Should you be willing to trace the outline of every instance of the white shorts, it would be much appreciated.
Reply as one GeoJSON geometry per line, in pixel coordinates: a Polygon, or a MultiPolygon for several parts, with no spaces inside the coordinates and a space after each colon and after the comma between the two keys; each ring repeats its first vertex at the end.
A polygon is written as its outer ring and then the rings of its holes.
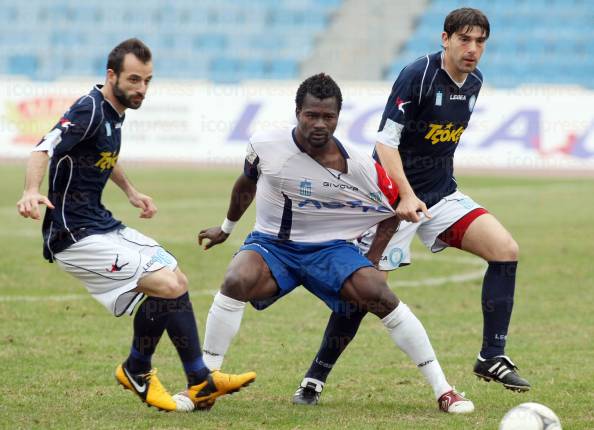
{"type": "Polygon", "coordinates": [[[54,255],[55,260],[61,268],[83,282],[92,296],[116,316],[120,316],[127,312],[131,314],[144,295],[138,292],[132,291],[137,285],[138,280],[147,274],[166,267],[172,270],[177,269],[177,260],[154,240],[129,227],[125,227],[105,234],[97,234],[88,236],[73,244],[65,250],[54,255]]]}
{"type": "MultiPolygon", "coordinates": [[[[421,215],[421,220],[416,223],[401,221],[399,228],[386,247],[379,264],[379,269],[385,271],[393,270],[397,268],[411,263],[410,246],[415,234],[419,236],[420,240],[434,253],[442,250],[449,246],[446,242],[440,240],[438,236],[466,215],[481,206],[460,191],[456,191],[450,195],[445,197],[429,209],[432,218],[428,219],[421,215]]],[[[362,252],[366,253],[375,235],[375,227],[368,231],[359,239],[357,244],[362,252]]]]}

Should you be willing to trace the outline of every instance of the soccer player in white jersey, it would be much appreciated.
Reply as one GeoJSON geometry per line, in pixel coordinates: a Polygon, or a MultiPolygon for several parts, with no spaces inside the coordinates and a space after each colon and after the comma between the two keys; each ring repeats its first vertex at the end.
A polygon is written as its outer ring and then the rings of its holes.
{"type": "Polygon", "coordinates": [[[296,97],[297,126],[293,129],[257,133],[250,139],[243,174],[235,182],[227,215],[223,225],[200,231],[199,243],[205,242],[205,249],[225,241],[253,199],[256,198],[256,225],[228,267],[223,283],[213,302],[207,318],[204,346],[204,359],[209,368],[220,368],[230,343],[239,329],[246,303],[250,301],[256,309],[263,309],[301,285],[322,300],[335,312],[345,315],[362,309],[372,313],[381,319],[394,343],[416,364],[432,387],[440,409],[450,413],[466,413],[474,410],[473,403],[458,393],[449,385],[439,364],[424,328],[408,307],[390,291],[382,274],[373,267],[372,261],[377,263],[386,244],[398,223],[391,205],[396,203],[397,191],[381,167],[370,157],[342,144],[333,136],[337,123],[342,102],[341,90],[329,76],[320,73],[305,80],[298,89],[296,97]],[[350,241],[378,222],[377,232],[366,259],[350,241]]]}
{"type": "Polygon", "coordinates": [[[87,94],[77,100],[32,152],[27,169],[25,190],[16,207],[23,217],[40,219],[39,205],[44,203],[47,207],[43,223],[44,257],[84,283],[89,292],[116,317],[136,310],[132,344],[128,358],[116,368],[116,379],[122,386],[136,394],[147,404],[166,411],[187,411],[195,408],[210,409],[218,396],[237,390],[255,379],[255,373],[250,372],[240,375],[228,375],[208,369],[203,362],[194,314],[188,291],[188,283],[175,258],[154,240],[121,223],[101,203],[102,193],[109,178],[122,189],[133,206],[141,209],[140,218],[152,218],[157,210],[151,198],[137,191],[127,178],[122,167],[117,163],[121,142],[121,129],[127,108],[137,109],[141,106],[152,77],[152,57],[149,48],[139,39],[129,39],[116,46],[108,56],[105,85],[97,85],[87,94]],[[171,396],[160,382],[152,365],[152,356],[162,335],[166,331],[177,350],[187,376],[188,388],[183,395],[171,396]],[[41,195],[39,189],[49,161],[50,176],[48,197],[41,195]]]}

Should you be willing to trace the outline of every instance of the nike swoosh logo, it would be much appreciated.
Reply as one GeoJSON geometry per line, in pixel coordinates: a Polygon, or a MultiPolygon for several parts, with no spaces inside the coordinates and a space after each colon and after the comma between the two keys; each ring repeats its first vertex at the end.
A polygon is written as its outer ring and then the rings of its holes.
{"type": "Polygon", "coordinates": [[[125,374],[135,389],[139,394],[143,394],[146,392],[147,386],[145,382],[141,385],[139,385],[133,377],[127,370],[125,367],[123,369],[125,374]]]}

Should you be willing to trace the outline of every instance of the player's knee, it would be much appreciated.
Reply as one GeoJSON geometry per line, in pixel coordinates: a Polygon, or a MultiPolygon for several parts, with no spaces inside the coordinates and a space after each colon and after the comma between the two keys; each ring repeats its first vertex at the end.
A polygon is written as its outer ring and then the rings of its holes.
{"type": "Polygon", "coordinates": [[[519,246],[517,242],[509,235],[497,248],[496,253],[494,260],[499,261],[517,261],[519,257],[519,246]]]}
{"type": "Polygon", "coordinates": [[[253,283],[250,279],[240,272],[234,271],[228,271],[225,276],[221,289],[221,293],[236,300],[247,301],[251,299],[250,294],[251,287],[253,283]]]}
{"type": "Polygon", "coordinates": [[[169,276],[164,276],[160,286],[160,293],[163,298],[170,299],[174,299],[179,297],[184,294],[187,290],[187,281],[181,283],[179,278],[174,272],[169,276]]]}
{"type": "Polygon", "coordinates": [[[395,309],[398,305],[399,301],[395,294],[390,290],[387,284],[375,288],[373,299],[369,302],[368,307],[368,311],[381,318],[385,317],[387,315],[395,309]]]}
{"type": "Polygon", "coordinates": [[[355,288],[356,294],[356,301],[359,306],[366,311],[382,317],[390,313],[397,306],[399,302],[397,297],[389,288],[385,280],[384,276],[378,273],[376,277],[368,273],[366,274],[356,274],[350,279],[355,288]]]}
{"type": "Polygon", "coordinates": [[[189,284],[188,280],[186,276],[183,272],[179,271],[175,272],[175,274],[176,274],[179,286],[182,293],[183,294],[188,291],[188,284],[189,284]]]}

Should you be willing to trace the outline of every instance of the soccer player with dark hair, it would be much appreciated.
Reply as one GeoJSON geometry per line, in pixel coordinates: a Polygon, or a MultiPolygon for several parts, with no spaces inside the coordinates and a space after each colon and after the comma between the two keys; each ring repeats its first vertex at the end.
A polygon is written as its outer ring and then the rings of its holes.
{"type": "Polygon", "coordinates": [[[126,361],[117,367],[115,376],[119,383],[136,394],[147,404],[167,411],[211,408],[217,397],[235,391],[253,381],[256,375],[252,371],[241,375],[228,375],[208,369],[204,363],[186,277],[181,271],[175,258],[154,240],[116,220],[100,201],[103,190],[109,178],[125,193],[130,203],[141,210],[140,218],[152,218],[158,210],[150,197],[137,191],[128,179],[117,162],[121,143],[121,129],[127,108],[137,109],[141,106],[152,77],[151,51],[143,42],[137,39],[129,39],[119,44],[109,53],[105,85],[97,85],[87,94],[77,100],[32,152],[27,167],[25,190],[17,205],[19,213],[24,217],[40,219],[39,204],[47,205],[43,225],[43,256],[83,282],[91,295],[116,316],[131,314],[137,306],[133,324],[134,332],[130,353],[126,361]],[[188,390],[173,397],[161,384],[151,363],[151,358],[164,331],[168,334],[180,357],[187,377],[188,390]],[[49,191],[47,197],[38,192],[49,161],[49,191]]]}
{"type": "MultiPolygon", "coordinates": [[[[489,20],[480,10],[469,8],[453,10],[446,18],[441,38],[443,50],[419,58],[404,68],[394,83],[380,123],[374,155],[400,190],[400,199],[395,212],[402,221],[398,231],[387,246],[378,266],[385,273],[411,263],[410,245],[415,233],[433,253],[451,246],[473,254],[489,262],[482,286],[483,342],[473,372],[482,379],[502,383],[506,388],[517,391],[528,391],[530,384],[518,375],[516,366],[504,351],[512,310],[519,248],[511,235],[496,218],[469,197],[458,190],[453,171],[453,157],[461,135],[467,126],[484,79],[477,66],[490,33],[489,20]]],[[[331,370],[342,352],[355,335],[364,316],[364,312],[347,317],[333,313],[329,320],[320,349],[293,398],[293,402],[299,404],[316,404],[331,370]]],[[[360,239],[360,247],[365,250],[374,233],[370,232],[360,239]]]]}
{"type": "Polygon", "coordinates": [[[397,191],[381,167],[370,156],[358,153],[354,148],[340,143],[333,135],[337,125],[342,98],[338,85],[328,75],[320,74],[306,79],[298,89],[296,99],[297,127],[256,133],[252,136],[248,145],[243,174],[236,180],[226,218],[221,226],[202,230],[199,235],[200,245],[205,240],[207,249],[226,240],[235,225],[255,197],[256,201],[256,225],[230,263],[220,290],[215,297],[207,318],[204,345],[204,359],[210,368],[220,368],[231,341],[239,330],[246,303],[250,302],[258,310],[263,309],[301,285],[322,300],[337,314],[346,316],[361,309],[375,314],[385,326],[392,340],[419,368],[432,388],[441,410],[450,413],[466,413],[474,410],[473,403],[458,393],[449,385],[439,364],[424,328],[409,308],[390,291],[384,277],[351,241],[379,222],[378,231],[367,255],[372,261],[379,259],[398,222],[391,205],[396,201],[397,191]]]}

